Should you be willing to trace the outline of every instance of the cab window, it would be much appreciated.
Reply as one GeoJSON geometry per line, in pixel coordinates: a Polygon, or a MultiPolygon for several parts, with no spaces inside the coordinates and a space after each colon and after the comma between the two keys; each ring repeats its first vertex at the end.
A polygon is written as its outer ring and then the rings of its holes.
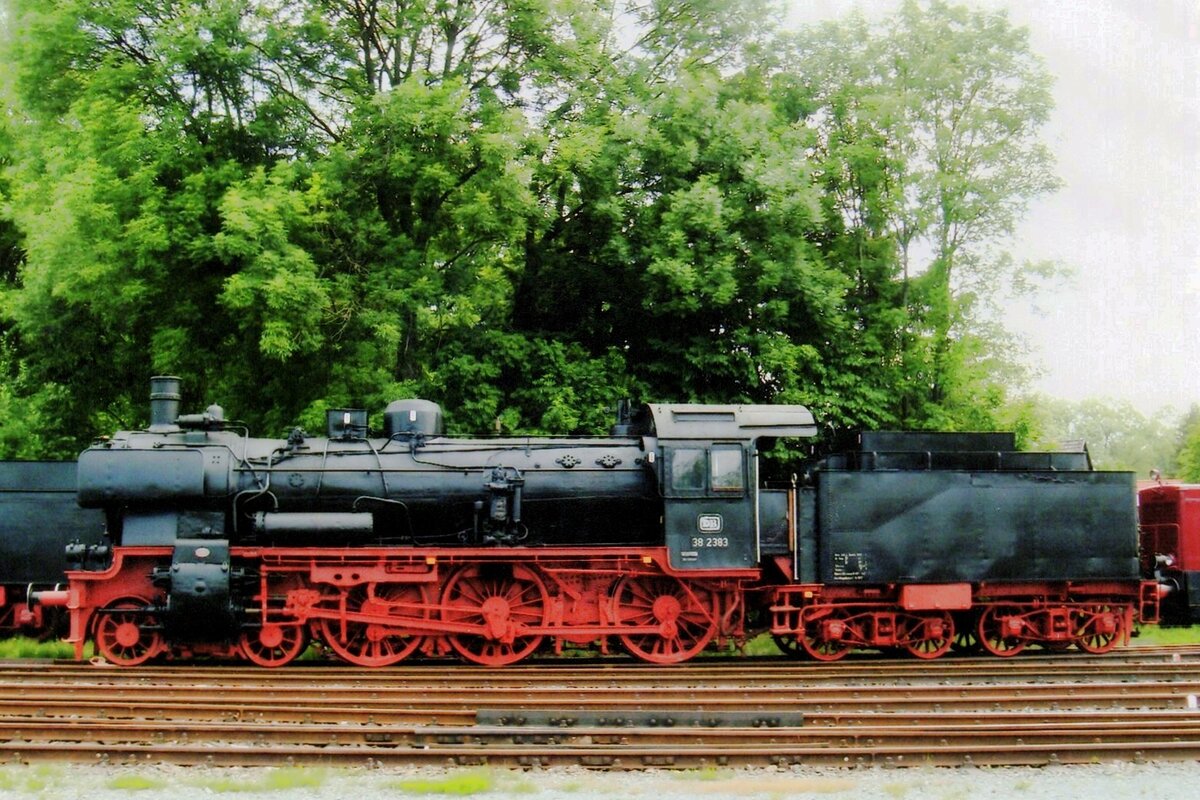
{"type": "Polygon", "coordinates": [[[671,481],[671,488],[678,490],[702,490],[706,489],[705,480],[705,461],[706,451],[702,449],[677,449],[672,452],[670,469],[671,481]]]}
{"type": "Polygon", "coordinates": [[[714,447],[710,453],[711,467],[711,489],[715,492],[741,492],[744,488],[742,449],[738,447],[714,447]]]}

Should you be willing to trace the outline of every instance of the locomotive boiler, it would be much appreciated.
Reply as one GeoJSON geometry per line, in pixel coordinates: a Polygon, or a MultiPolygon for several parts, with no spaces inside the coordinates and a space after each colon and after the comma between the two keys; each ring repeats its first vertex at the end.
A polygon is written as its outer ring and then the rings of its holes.
{"type": "Polygon", "coordinates": [[[514,663],[544,648],[621,649],[651,663],[680,663],[714,644],[736,642],[768,629],[785,652],[831,660],[857,648],[898,649],[926,659],[942,655],[957,643],[1011,656],[1028,645],[1106,651],[1155,614],[1153,584],[1139,579],[1131,476],[1093,471],[1083,454],[1017,454],[1010,434],[866,434],[854,450],[817,459],[786,486],[769,488],[759,479],[760,440],[813,438],[818,428],[803,406],[654,404],[624,411],[609,437],[462,438],[444,435],[440,408],[424,400],[396,401],[383,412],[381,434],[372,436],[364,410],[332,409],[322,437],[296,429],[283,439],[254,438],[214,405],[201,414],[179,415],[179,381],[153,378],[149,428],[116,434],[86,450],[78,461],[79,504],[103,511],[109,538],[103,546],[80,546],[67,592],[45,594],[44,603],[68,605],[77,654],[88,639],[112,663],[133,666],[154,658],[239,657],[267,667],[287,664],[315,641],[349,663],[380,667],[418,655],[451,655],[490,667],[514,663]]]}

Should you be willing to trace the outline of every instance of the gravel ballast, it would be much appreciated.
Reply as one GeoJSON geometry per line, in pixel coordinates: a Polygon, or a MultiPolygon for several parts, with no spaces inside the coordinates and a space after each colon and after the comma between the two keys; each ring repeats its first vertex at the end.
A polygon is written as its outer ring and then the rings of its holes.
{"type": "Polygon", "coordinates": [[[470,796],[485,799],[577,800],[602,796],[612,800],[644,798],[648,800],[694,800],[698,798],[734,798],[776,800],[799,798],[846,798],[856,800],[986,800],[992,798],[1020,798],[1024,800],[1073,800],[1141,798],[1160,800],[1195,797],[1200,777],[1200,762],[1148,764],[1116,764],[1030,768],[869,768],[847,769],[813,768],[677,771],[604,772],[575,769],[524,772],[485,768],[419,769],[388,768],[351,770],[311,768],[278,769],[147,766],[0,765],[0,798],[77,798],[81,800],[110,800],[169,796],[174,800],[226,797],[242,800],[360,800],[379,798],[470,796]]]}

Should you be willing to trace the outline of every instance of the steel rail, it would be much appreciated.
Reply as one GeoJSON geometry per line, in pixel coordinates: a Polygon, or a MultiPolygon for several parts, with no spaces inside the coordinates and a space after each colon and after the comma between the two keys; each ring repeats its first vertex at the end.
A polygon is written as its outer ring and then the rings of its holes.
{"type": "Polygon", "coordinates": [[[686,726],[682,727],[582,727],[466,725],[378,725],[349,727],[335,723],[282,725],[259,722],[200,722],[72,719],[0,722],[0,741],[117,744],[193,743],[228,744],[232,743],[328,745],[373,745],[385,747],[422,747],[465,744],[573,745],[592,744],[700,744],[711,742],[823,745],[830,748],[856,744],[928,742],[937,745],[972,743],[1019,745],[1034,743],[1157,742],[1200,741],[1200,713],[1174,718],[1124,717],[1120,715],[1086,721],[1071,718],[1006,721],[939,723],[934,717],[910,718],[906,724],[864,724],[810,725],[768,728],[686,726]]]}
{"type": "Polygon", "coordinates": [[[946,674],[980,677],[1010,676],[1024,672],[1042,677],[1076,677],[1089,674],[1126,674],[1163,673],[1189,666],[1200,669],[1200,648],[1133,648],[1099,656],[1072,653],[1052,655],[1023,654],[1009,660],[989,656],[942,658],[932,662],[865,655],[831,664],[799,662],[780,657],[702,659],[682,665],[664,667],[621,659],[572,660],[561,659],[527,663],[496,669],[461,664],[448,660],[407,662],[381,670],[320,662],[298,662],[280,671],[234,664],[212,664],[144,665],[133,669],[73,662],[0,662],[0,681],[22,680],[31,675],[52,674],[63,681],[110,671],[113,681],[141,682],[150,679],[186,682],[219,669],[222,681],[279,684],[310,683],[319,676],[331,680],[353,680],[365,683],[398,683],[429,680],[455,684],[477,680],[493,685],[554,681],[604,680],[629,683],[678,682],[683,677],[776,683],[782,675],[807,680],[869,680],[884,676],[917,680],[939,680],[946,674]]]}
{"type": "Polygon", "coordinates": [[[224,685],[220,681],[166,686],[151,683],[122,685],[38,683],[0,684],[0,703],[66,699],[82,705],[154,701],[183,703],[208,701],[218,691],[221,702],[233,706],[286,702],[317,707],[330,705],[384,708],[446,708],[490,706],[513,707],[586,707],[637,708],[657,704],[684,708],[702,705],[722,708],[797,707],[860,707],[879,704],[895,709],[938,705],[977,707],[983,704],[1046,706],[1056,703],[1090,702],[1105,705],[1133,702],[1172,703],[1192,695],[1200,697],[1200,671],[1168,681],[955,683],[904,685],[813,685],[785,682],[772,686],[697,686],[691,684],[629,687],[617,686],[546,685],[519,687],[455,686],[342,686],[323,683],[302,687],[224,685]]]}
{"type": "Polygon", "coordinates": [[[466,671],[469,679],[441,670],[389,681],[392,672],[323,667],[290,671],[230,671],[224,667],[160,666],[153,671],[50,665],[0,668],[0,758],[12,761],[74,760],[234,765],[490,764],[532,767],[566,764],[597,768],[694,767],[711,765],[824,764],[1037,764],[1147,759],[1200,759],[1200,664],[1169,653],[1167,669],[1120,669],[1108,674],[1046,676],[1015,660],[986,672],[940,668],[943,662],[921,664],[923,675],[884,661],[866,684],[813,678],[790,661],[767,681],[770,665],[727,663],[644,670],[655,679],[625,684],[631,670],[604,665],[466,671]],[[696,713],[741,720],[729,726],[667,724],[674,717],[696,713]],[[759,710],[792,720],[781,727],[745,727],[746,711],[759,710]],[[490,676],[519,674],[525,683],[488,684],[490,676]],[[568,722],[564,708],[581,715],[585,723],[568,722]],[[496,719],[533,724],[495,724],[496,719]]]}

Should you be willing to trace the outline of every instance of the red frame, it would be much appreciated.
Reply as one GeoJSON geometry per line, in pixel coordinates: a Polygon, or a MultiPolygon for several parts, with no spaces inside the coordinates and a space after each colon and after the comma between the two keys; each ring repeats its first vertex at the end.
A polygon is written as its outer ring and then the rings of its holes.
{"type": "Polygon", "coordinates": [[[771,594],[772,634],[792,649],[822,660],[836,660],[856,648],[905,648],[920,658],[938,658],[950,648],[949,640],[975,636],[985,650],[1001,656],[1014,655],[1032,643],[1054,648],[1073,645],[1090,652],[1103,652],[1119,644],[1127,645],[1135,622],[1156,622],[1159,594],[1153,581],[1065,581],[1051,582],[886,585],[870,587],[811,584],[776,587],[771,594]],[[949,617],[953,635],[945,631],[949,617]]]}
{"type": "Polygon", "coordinates": [[[557,653],[569,645],[596,645],[607,654],[614,637],[634,656],[657,663],[676,663],[691,658],[713,641],[744,641],[747,594],[769,605],[772,632],[786,649],[831,661],[858,647],[902,648],[921,658],[939,658],[960,636],[973,633],[995,655],[1013,655],[1029,644],[1070,646],[1100,653],[1127,640],[1136,621],[1157,621],[1159,592],[1153,581],[1119,581],[923,584],[874,586],[805,584],[763,585],[760,569],[683,571],[670,568],[667,548],[445,548],[426,550],[381,547],[354,549],[234,547],[229,551],[233,565],[258,573],[259,587],[247,600],[258,619],[248,619],[237,642],[168,644],[147,608],[161,607],[166,599],[151,578],[154,570],[171,564],[172,547],[116,547],[111,566],[103,572],[71,571],[64,599],[71,616],[70,639],[81,659],[85,642],[93,637],[113,662],[132,666],[159,655],[240,657],[265,666],[282,666],[300,653],[312,637],[321,640],[343,659],[364,666],[386,666],[417,652],[434,655],[456,654],[474,663],[500,667],[523,659],[549,640],[557,653]]]}
{"type": "MultiPolygon", "coordinates": [[[[422,636],[421,650],[428,653],[458,652],[469,660],[497,666],[515,661],[537,648],[515,645],[551,637],[558,652],[567,644],[598,642],[605,653],[614,635],[642,659],[670,664],[691,657],[713,638],[744,640],[744,588],[760,580],[760,569],[681,571],[669,567],[667,548],[446,548],[421,551],[383,547],[354,549],[233,547],[230,551],[232,565],[250,567],[260,575],[256,596],[260,632],[250,645],[241,641],[241,655],[268,666],[286,663],[300,637],[280,635],[282,631],[299,629],[322,637],[347,636],[348,629],[377,642],[422,636]],[[507,580],[521,582],[533,595],[534,616],[515,617],[514,599],[501,590],[484,597],[488,588],[478,576],[494,564],[511,566],[507,580]],[[467,594],[452,595],[451,586],[466,574],[467,594]],[[376,600],[376,588],[411,590],[376,600]]],[[[131,632],[132,613],[118,613],[119,620],[97,632],[107,616],[102,611],[132,599],[144,605],[160,605],[164,598],[151,580],[152,570],[171,563],[171,547],[116,547],[111,566],[102,572],[71,571],[67,604],[71,614],[70,641],[81,659],[85,641],[100,635],[112,650],[130,644],[129,664],[158,655],[237,654],[226,645],[196,645],[171,652],[151,634],[140,644],[131,632]]],[[[375,667],[389,661],[389,654],[372,645],[339,641],[335,651],[357,663],[375,667]]]]}

